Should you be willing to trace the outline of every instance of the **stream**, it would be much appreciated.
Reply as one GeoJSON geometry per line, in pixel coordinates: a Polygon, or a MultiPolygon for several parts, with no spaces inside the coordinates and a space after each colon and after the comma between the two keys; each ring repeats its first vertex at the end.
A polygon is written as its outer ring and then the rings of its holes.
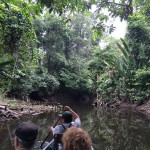
{"type": "MultiPolygon", "coordinates": [[[[91,106],[90,106],[76,102],[72,102],[66,105],[72,106],[70,107],[77,112],[81,119],[82,124],[82,128],[88,132],[92,140],[94,149],[97,150],[149,150],[150,148],[150,125],[149,120],[148,120],[143,116],[139,114],[128,112],[125,113],[112,110],[99,109],[97,110],[91,106]]],[[[44,113],[36,116],[32,116],[26,115],[22,116],[20,120],[13,120],[7,123],[0,123],[0,150],[14,150],[13,146],[13,137],[12,133],[16,126],[20,123],[24,121],[29,121],[29,120],[33,122],[39,126],[39,132],[37,140],[40,141],[44,140],[48,133],[50,126],[53,126],[56,121],[57,121],[58,117],[58,113],[56,112],[52,112],[48,113],[44,113]]],[[[53,137],[49,137],[49,139],[47,140],[49,140],[53,137]]]]}

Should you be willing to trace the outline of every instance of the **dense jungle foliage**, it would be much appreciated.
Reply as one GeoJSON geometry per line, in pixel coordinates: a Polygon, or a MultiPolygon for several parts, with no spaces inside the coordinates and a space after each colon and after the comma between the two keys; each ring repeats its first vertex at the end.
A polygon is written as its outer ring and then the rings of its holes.
{"type": "Polygon", "coordinates": [[[63,94],[67,94],[77,99],[84,99],[85,96],[94,97],[104,102],[110,102],[116,100],[128,101],[133,102],[137,102],[149,100],[150,86],[150,3],[146,0],[142,1],[138,0],[120,0],[119,2],[111,1],[103,1],[91,0],[87,1],[81,0],[75,0],[67,1],[55,0],[51,1],[45,0],[39,0],[35,1],[29,0],[25,1],[21,0],[0,0],[0,86],[0,97],[6,96],[24,99],[30,98],[39,100],[54,95],[63,94]],[[108,35],[115,30],[113,24],[107,25],[104,23],[111,17],[120,17],[121,20],[126,20],[128,25],[126,35],[124,39],[117,40],[108,35]],[[101,47],[99,43],[103,41],[106,47],[101,47]],[[96,9],[94,12],[90,10],[94,4],[96,9]],[[107,14],[104,13],[103,9],[107,10],[107,14]]]}

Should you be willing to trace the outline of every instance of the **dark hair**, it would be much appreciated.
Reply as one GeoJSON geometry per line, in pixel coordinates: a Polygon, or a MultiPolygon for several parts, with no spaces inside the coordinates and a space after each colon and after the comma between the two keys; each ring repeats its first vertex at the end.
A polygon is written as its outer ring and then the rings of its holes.
{"type": "Polygon", "coordinates": [[[62,115],[63,120],[64,118],[65,123],[71,123],[72,121],[72,115],[70,111],[65,111],[62,115]]]}

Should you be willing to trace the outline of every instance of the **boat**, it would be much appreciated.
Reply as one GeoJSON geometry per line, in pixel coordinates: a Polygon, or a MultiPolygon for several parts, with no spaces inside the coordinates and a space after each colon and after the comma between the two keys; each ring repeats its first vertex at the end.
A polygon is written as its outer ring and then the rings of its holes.
{"type": "MultiPolygon", "coordinates": [[[[54,150],[54,146],[53,147],[54,143],[54,139],[53,139],[49,142],[45,141],[44,144],[43,141],[39,141],[36,143],[35,144],[32,150],[54,150]],[[42,142],[43,143],[42,148],[41,146],[42,142]]],[[[58,144],[58,148],[57,149],[59,150],[63,150],[62,145],[60,144],[58,144]]],[[[56,150],[56,147],[55,149],[56,150]]]]}
{"type": "MultiPolygon", "coordinates": [[[[63,150],[63,148],[61,144],[58,144],[58,148],[56,149],[53,148],[54,143],[54,139],[53,139],[49,142],[45,141],[43,145],[41,146],[43,147],[40,147],[43,141],[38,141],[33,148],[33,150],[63,150]]],[[[91,146],[91,150],[94,150],[93,146],[91,146]]]]}

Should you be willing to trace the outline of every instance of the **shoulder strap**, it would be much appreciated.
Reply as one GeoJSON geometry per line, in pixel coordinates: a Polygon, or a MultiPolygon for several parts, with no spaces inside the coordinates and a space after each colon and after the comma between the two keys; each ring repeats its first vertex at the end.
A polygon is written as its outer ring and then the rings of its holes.
{"type": "Polygon", "coordinates": [[[66,128],[62,123],[62,127],[66,130],[66,128]]]}
{"type": "Polygon", "coordinates": [[[67,128],[69,128],[73,125],[72,124],[71,122],[68,127],[66,127],[65,127],[66,126],[62,124],[62,126],[64,129],[64,131],[63,133],[59,133],[55,134],[54,135],[54,144],[55,150],[58,150],[58,143],[62,143],[62,140],[61,139],[63,134],[65,132],[67,128]]]}
{"type": "Polygon", "coordinates": [[[66,131],[66,129],[71,127],[72,125],[72,124],[71,122],[67,128],[62,124],[62,126],[66,131]]]}
{"type": "Polygon", "coordinates": [[[68,127],[69,129],[72,125],[72,124],[71,122],[70,125],[68,127]]]}

